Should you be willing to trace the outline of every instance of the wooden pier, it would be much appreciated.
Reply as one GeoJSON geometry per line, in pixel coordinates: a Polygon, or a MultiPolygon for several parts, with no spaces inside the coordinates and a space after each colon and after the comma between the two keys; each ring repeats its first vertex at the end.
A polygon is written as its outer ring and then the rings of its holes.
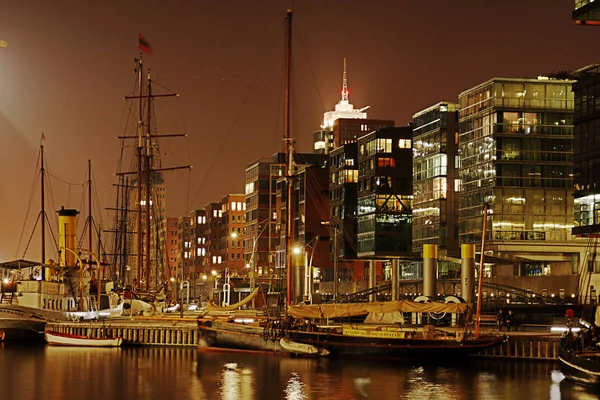
{"type": "Polygon", "coordinates": [[[524,332],[510,332],[507,341],[498,346],[483,351],[473,356],[475,357],[493,359],[533,360],[534,361],[557,361],[560,339],[560,335],[550,335],[528,334],[524,332]]]}
{"type": "Polygon", "coordinates": [[[132,345],[197,347],[199,338],[196,319],[182,318],[130,319],[120,319],[99,321],[69,322],[47,322],[46,330],[62,333],[81,335],[92,338],[113,337],[122,337],[124,342],[132,345]]]}

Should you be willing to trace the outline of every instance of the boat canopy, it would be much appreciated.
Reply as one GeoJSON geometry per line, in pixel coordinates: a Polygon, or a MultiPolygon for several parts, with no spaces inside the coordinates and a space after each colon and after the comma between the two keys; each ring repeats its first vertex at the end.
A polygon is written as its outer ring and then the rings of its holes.
{"type": "Polygon", "coordinates": [[[232,311],[236,310],[244,305],[248,303],[259,293],[260,287],[257,287],[254,291],[247,296],[241,301],[237,303],[228,306],[222,307],[216,305],[213,301],[209,302],[206,306],[206,310],[209,312],[213,311],[217,312],[232,311]]]}
{"type": "Polygon", "coordinates": [[[40,262],[31,261],[22,259],[8,261],[0,263],[0,268],[7,269],[15,269],[28,268],[35,267],[41,265],[40,262]]]}
{"type": "Polygon", "coordinates": [[[423,313],[432,312],[461,313],[471,309],[471,304],[467,303],[440,303],[436,302],[426,303],[420,303],[407,300],[400,300],[402,301],[388,302],[354,303],[307,305],[301,305],[289,307],[288,312],[292,317],[297,318],[319,319],[320,318],[336,318],[366,315],[370,313],[378,313],[382,314],[386,313],[405,312],[423,313]]]}

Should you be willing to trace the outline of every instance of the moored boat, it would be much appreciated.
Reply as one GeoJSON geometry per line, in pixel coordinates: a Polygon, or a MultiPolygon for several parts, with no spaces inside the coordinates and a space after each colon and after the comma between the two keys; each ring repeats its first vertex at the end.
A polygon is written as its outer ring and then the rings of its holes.
{"type": "Polygon", "coordinates": [[[593,324],[581,319],[578,320],[578,326],[574,328],[574,310],[568,310],[566,315],[567,321],[567,329],[561,339],[558,358],[560,369],[567,379],[576,382],[600,388],[600,338],[599,334],[600,330],[598,323],[600,323],[600,307],[597,307],[595,321],[593,324]]]}
{"type": "MultiPolygon", "coordinates": [[[[46,321],[90,320],[119,316],[123,313],[123,301],[118,294],[112,291],[112,283],[102,281],[100,274],[102,264],[97,256],[89,249],[93,246],[88,243],[88,249],[76,248],[77,215],[79,211],[62,207],[58,212],[58,238],[54,238],[54,243],[61,243],[55,249],[59,260],[46,259],[46,233],[45,222],[47,218],[44,191],[41,190],[41,210],[39,216],[41,223],[41,262],[21,259],[0,263],[0,335],[5,341],[20,340],[42,340],[46,321]],[[93,293],[92,286],[97,293],[93,293]]],[[[41,144],[39,155],[41,186],[44,187],[45,171],[44,146],[41,144]]],[[[91,200],[91,163],[90,165],[88,186],[90,191],[89,197],[91,200]]],[[[91,223],[88,219],[89,227],[89,238],[90,244],[92,239],[91,223]]]]}
{"type": "Polygon", "coordinates": [[[286,323],[278,319],[252,320],[245,318],[199,318],[199,328],[202,347],[213,347],[282,353],[289,352],[297,354],[329,355],[333,357],[354,357],[419,360],[425,362],[429,361],[462,362],[469,355],[502,343],[503,337],[493,336],[476,338],[471,331],[463,327],[442,327],[409,325],[401,323],[378,324],[360,323],[336,323],[331,321],[352,317],[365,316],[374,313],[378,315],[402,313],[435,313],[444,312],[460,315],[470,313],[471,306],[466,303],[420,303],[405,300],[394,302],[363,303],[355,304],[332,304],[288,307],[286,323]],[[329,321],[331,324],[317,325],[319,321],[329,321]]]}
{"type": "Polygon", "coordinates": [[[600,351],[589,350],[578,352],[561,347],[559,350],[559,354],[558,358],[561,372],[565,375],[566,378],[579,383],[595,386],[600,386],[600,351]]]}
{"type": "Polygon", "coordinates": [[[49,345],[64,346],[94,347],[119,347],[122,343],[122,338],[118,337],[98,338],[90,338],[85,336],[70,334],[46,331],[44,335],[46,340],[49,345]]]}

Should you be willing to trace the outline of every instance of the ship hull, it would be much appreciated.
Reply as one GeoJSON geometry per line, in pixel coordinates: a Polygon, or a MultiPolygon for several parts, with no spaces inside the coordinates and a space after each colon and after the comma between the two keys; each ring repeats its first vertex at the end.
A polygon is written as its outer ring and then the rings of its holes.
{"type": "Polygon", "coordinates": [[[596,352],[590,352],[586,355],[585,353],[579,354],[573,352],[565,349],[560,349],[558,359],[561,371],[565,376],[569,380],[583,384],[598,387],[600,387],[600,353],[596,352]]]}
{"type": "Polygon", "coordinates": [[[5,341],[36,341],[43,342],[44,338],[44,332],[46,321],[42,316],[25,307],[16,306],[0,305],[0,340],[5,341]]]}
{"type": "MultiPolygon", "coordinates": [[[[326,349],[331,357],[374,358],[389,359],[405,359],[436,362],[444,362],[459,363],[467,360],[468,356],[490,347],[498,345],[503,342],[501,338],[467,339],[460,341],[453,339],[435,339],[367,337],[349,336],[337,333],[309,332],[289,330],[285,333],[292,341],[313,346],[319,349],[326,349]]],[[[278,339],[271,339],[265,335],[263,328],[234,323],[205,321],[199,324],[201,347],[237,350],[249,350],[276,353],[286,353],[287,351],[281,347],[278,339]]]]}
{"type": "Polygon", "coordinates": [[[454,363],[465,361],[470,355],[502,343],[502,339],[498,338],[474,339],[466,339],[459,341],[452,339],[389,338],[349,336],[337,333],[291,331],[289,336],[294,341],[311,345],[328,350],[332,357],[346,357],[419,360],[426,362],[450,362],[454,363]]]}
{"type": "Polygon", "coordinates": [[[253,351],[280,354],[289,354],[280,344],[278,339],[270,339],[264,336],[263,328],[255,326],[231,323],[224,323],[209,321],[199,323],[199,347],[202,349],[212,349],[235,350],[253,351]]]}

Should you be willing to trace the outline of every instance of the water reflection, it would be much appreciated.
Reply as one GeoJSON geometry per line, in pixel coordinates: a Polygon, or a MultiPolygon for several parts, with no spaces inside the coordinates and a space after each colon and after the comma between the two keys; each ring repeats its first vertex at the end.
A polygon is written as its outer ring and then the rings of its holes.
{"type": "Polygon", "coordinates": [[[308,398],[305,392],[305,385],[301,380],[299,375],[297,372],[293,372],[289,378],[287,386],[285,390],[286,398],[288,400],[300,400],[308,398]]]}
{"type": "Polygon", "coordinates": [[[566,381],[555,365],[547,363],[523,363],[492,361],[475,362],[458,368],[431,365],[421,366],[395,362],[295,358],[226,353],[198,353],[196,349],[160,348],[113,349],[95,349],[48,347],[31,348],[0,345],[0,398],[24,400],[35,399],[114,399],[127,398],[172,400],[236,399],[245,400],[274,399],[298,400],[303,399],[472,399],[560,398],[597,399],[599,393],[591,389],[566,381]]]}

